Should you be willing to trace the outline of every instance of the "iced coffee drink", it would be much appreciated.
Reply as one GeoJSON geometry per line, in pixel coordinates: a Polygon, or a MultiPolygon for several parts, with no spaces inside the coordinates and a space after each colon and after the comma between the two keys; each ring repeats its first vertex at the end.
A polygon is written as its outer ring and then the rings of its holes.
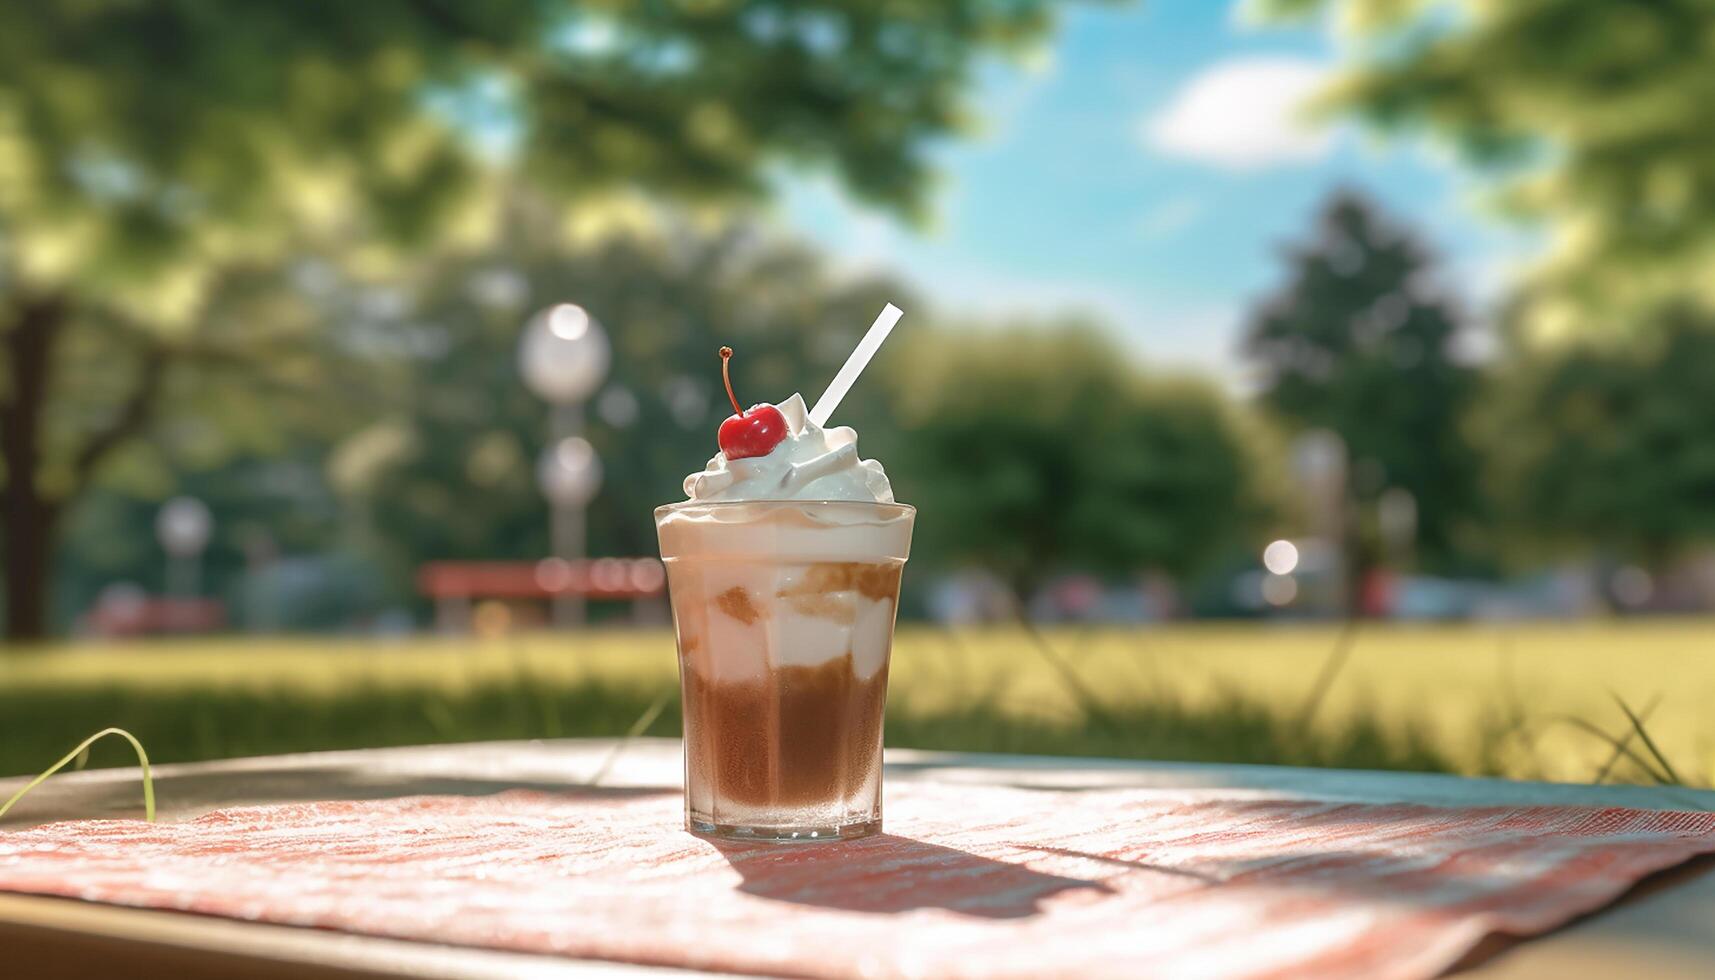
{"type": "MultiPolygon", "coordinates": [[[[882,730],[889,660],[901,574],[908,550],[915,509],[895,502],[880,464],[857,458],[853,430],[818,426],[796,394],[769,412],[757,428],[736,436],[723,425],[720,454],[685,482],[688,501],[659,508],[656,517],[676,625],[683,697],[687,827],[694,833],[731,838],[805,841],[860,837],[880,830],[882,730]]],[[[757,408],[728,420],[753,418],[757,408]]]]}

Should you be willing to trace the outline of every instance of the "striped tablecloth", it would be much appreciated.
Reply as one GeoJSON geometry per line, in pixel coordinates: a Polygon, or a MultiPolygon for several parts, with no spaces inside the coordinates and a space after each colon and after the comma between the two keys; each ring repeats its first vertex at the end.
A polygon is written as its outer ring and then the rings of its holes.
{"type": "Polygon", "coordinates": [[[229,809],[181,823],[65,822],[0,835],[0,889],[445,943],[737,972],[807,976],[921,976],[1428,977],[1444,971],[1488,933],[1536,934],[1606,904],[1648,873],[1715,849],[1715,814],[1552,806],[1461,808],[1244,798],[1226,800],[1162,790],[1049,791],[902,783],[888,791],[888,835],[859,842],[797,846],[717,845],[681,833],[679,794],[643,790],[307,803],[229,809]]]}

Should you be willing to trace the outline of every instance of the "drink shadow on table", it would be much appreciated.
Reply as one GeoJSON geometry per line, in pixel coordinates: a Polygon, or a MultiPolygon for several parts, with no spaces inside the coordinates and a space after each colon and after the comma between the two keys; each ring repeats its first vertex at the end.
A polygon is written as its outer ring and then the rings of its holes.
{"type": "Polygon", "coordinates": [[[709,841],[744,878],[738,890],[755,896],[802,905],[847,911],[892,914],[927,908],[938,908],[978,918],[1017,919],[1040,914],[1044,898],[1079,889],[1109,895],[1113,889],[1101,882],[1038,872],[1028,867],[906,837],[885,833],[861,840],[828,844],[788,845],[709,841]]]}

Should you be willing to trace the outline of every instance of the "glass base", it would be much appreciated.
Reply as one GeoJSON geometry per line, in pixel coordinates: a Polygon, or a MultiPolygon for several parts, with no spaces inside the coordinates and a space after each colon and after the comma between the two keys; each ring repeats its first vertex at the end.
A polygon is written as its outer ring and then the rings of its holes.
{"type": "Polygon", "coordinates": [[[706,819],[696,814],[687,814],[686,830],[695,836],[728,841],[800,844],[859,839],[880,833],[883,828],[880,817],[866,822],[818,826],[765,826],[722,824],[706,819]]]}

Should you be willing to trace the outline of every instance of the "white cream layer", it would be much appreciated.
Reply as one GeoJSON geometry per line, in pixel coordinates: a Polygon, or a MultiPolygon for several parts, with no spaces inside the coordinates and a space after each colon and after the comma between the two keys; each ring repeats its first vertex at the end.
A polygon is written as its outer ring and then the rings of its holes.
{"type": "Polygon", "coordinates": [[[855,676],[870,679],[887,663],[895,612],[892,598],[869,598],[854,590],[823,591],[806,598],[794,594],[810,566],[739,563],[677,562],[668,567],[681,641],[697,671],[715,682],[763,681],[771,668],[821,665],[850,653],[855,676]],[[739,603],[722,596],[743,595],[739,603]]]}

